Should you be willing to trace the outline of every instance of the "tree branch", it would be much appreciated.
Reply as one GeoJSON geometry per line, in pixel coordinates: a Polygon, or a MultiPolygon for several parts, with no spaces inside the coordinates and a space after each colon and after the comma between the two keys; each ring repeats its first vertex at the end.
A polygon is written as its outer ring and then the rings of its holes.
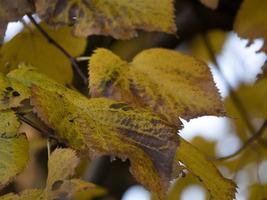
{"type": "Polygon", "coordinates": [[[266,118],[262,125],[257,132],[250,137],[242,146],[242,147],[237,150],[237,151],[230,155],[223,157],[221,157],[215,160],[224,160],[235,157],[237,155],[247,148],[247,147],[255,141],[259,139],[263,134],[265,130],[267,127],[267,120],[266,118]]]}
{"type": "Polygon", "coordinates": [[[79,66],[75,58],[73,57],[59,44],[41,27],[35,20],[32,16],[32,15],[28,13],[27,15],[30,20],[41,33],[48,41],[49,43],[53,45],[61,51],[69,60],[72,64],[73,69],[76,71],[82,80],[85,86],[87,86],[88,81],[86,76],[84,75],[79,66]]]}

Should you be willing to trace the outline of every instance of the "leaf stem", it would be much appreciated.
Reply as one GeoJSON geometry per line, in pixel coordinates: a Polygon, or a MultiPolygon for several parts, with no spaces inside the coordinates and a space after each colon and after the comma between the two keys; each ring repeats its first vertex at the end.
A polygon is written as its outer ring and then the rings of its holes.
{"type": "MultiPolygon", "coordinates": [[[[239,112],[242,119],[245,123],[251,135],[252,135],[256,134],[256,130],[252,123],[251,123],[249,115],[244,106],[241,100],[235,92],[234,89],[228,81],[226,77],[224,75],[221,70],[221,68],[214,53],[214,50],[210,41],[207,35],[206,34],[202,34],[203,41],[207,49],[209,55],[217,70],[219,71],[222,78],[228,88],[230,93],[229,95],[233,102],[235,106],[239,112]]],[[[257,138],[262,146],[266,148],[267,148],[267,142],[261,138],[259,138],[261,137],[257,138]]]]}
{"type": "Polygon", "coordinates": [[[88,82],[87,78],[81,70],[78,64],[76,59],[69,54],[71,53],[69,53],[59,44],[40,26],[32,16],[29,12],[27,15],[27,16],[30,20],[40,32],[48,41],[49,43],[53,45],[61,51],[69,60],[72,64],[73,68],[78,74],[82,80],[85,86],[86,84],[86,87],[88,82]]]}
{"type": "Polygon", "coordinates": [[[266,118],[262,125],[257,132],[250,137],[237,151],[230,155],[223,157],[218,158],[215,160],[224,160],[232,158],[236,156],[244,150],[252,143],[257,140],[262,136],[264,132],[267,127],[267,120],[266,118]]]}

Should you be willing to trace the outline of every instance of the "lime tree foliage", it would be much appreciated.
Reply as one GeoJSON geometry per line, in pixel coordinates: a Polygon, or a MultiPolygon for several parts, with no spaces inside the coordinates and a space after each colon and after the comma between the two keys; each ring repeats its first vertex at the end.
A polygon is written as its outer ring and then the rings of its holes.
{"type": "MultiPolygon", "coordinates": [[[[9,22],[20,20],[26,14],[32,23],[24,22],[24,29],[8,42],[4,42],[0,49],[0,200],[27,199],[92,199],[97,198],[114,199],[107,188],[93,183],[84,175],[97,159],[106,155],[129,161],[129,171],[135,180],[151,192],[153,199],[164,200],[180,199],[183,189],[196,183],[205,189],[207,199],[230,200],[236,198],[237,186],[233,176],[246,166],[259,163],[259,159],[266,159],[267,138],[264,136],[267,113],[266,100],[267,94],[266,63],[262,73],[254,85],[243,85],[236,91],[231,91],[235,98],[227,97],[224,101],[220,96],[207,63],[215,60],[204,38],[197,35],[188,45],[194,57],[175,50],[160,48],[147,48],[155,45],[148,44],[152,37],[159,38],[154,32],[162,32],[178,36],[176,31],[183,28],[176,25],[175,6],[173,0],[56,0],[37,0],[33,1],[19,0],[12,1],[2,0],[0,4],[0,37],[3,38],[9,22]],[[206,115],[211,115],[221,117],[230,116],[236,129],[236,136],[244,143],[244,147],[229,159],[218,159],[215,151],[217,142],[198,137],[189,142],[178,135],[183,126],[181,118],[188,120],[206,115]],[[23,187],[22,176],[32,165],[37,145],[33,135],[37,133],[47,140],[47,146],[40,142],[41,148],[48,150],[48,160],[38,156],[47,170],[44,180],[38,180],[39,184],[30,183],[30,187],[23,187]],[[118,40],[109,48],[96,48],[91,54],[88,48],[94,39],[89,35],[105,35],[118,40]],[[229,173],[223,175],[217,167],[228,169],[229,173]],[[39,25],[31,15],[37,14],[41,21],[39,25]],[[82,75],[88,79],[86,85],[80,80],[82,75]],[[254,127],[253,121],[260,125],[254,127]]],[[[267,22],[266,17],[267,1],[259,0],[244,0],[236,14],[232,29],[241,37],[252,41],[260,37],[267,41],[267,22]]],[[[214,50],[213,55],[221,52],[227,33],[220,30],[213,30],[205,34],[214,50]]],[[[249,185],[248,199],[267,199],[266,184],[259,180],[249,185]]],[[[220,2],[216,0],[200,0],[199,5],[208,10],[217,10],[220,2]]],[[[266,53],[266,42],[259,51],[266,53]]],[[[41,168],[36,162],[34,168],[41,168]]],[[[96,173],[96,169],[89,172],[96,173]]]]}

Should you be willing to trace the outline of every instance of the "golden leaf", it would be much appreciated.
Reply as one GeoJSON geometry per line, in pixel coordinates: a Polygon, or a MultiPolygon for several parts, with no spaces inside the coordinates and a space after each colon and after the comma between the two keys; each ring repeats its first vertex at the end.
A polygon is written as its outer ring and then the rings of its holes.
{"type": "Polygon", "coordinates": [[[36,72],[31,67],[23,67],[8,74],[8,78],[13,78],[29,87],[33,85],[32,103],[40,117],[51,127],[55,129],[59,137],[66,139],[71,147],[83,152],[87,152],[93,157],[104,155],[114,155],[124,159],[129,158],[131,163],[131,171],[138,181],[147,187],[153,192],[157,194],[163,200],[169,185],[169,181],[176,177],[179,166],[178,160],[184,163],[196,176],[201,178],[203,182],[212,192],[213,196],[227,194],[229,198],[234,195],[235,188],[233,183],[223,178],[213,165],[199,152],[191,145],[187,143],[177,135],[177,131],[180,127],[172,126],[165,120],[145,110],[131,107],[124,103],[117,102],[109,99],[99,98],[88,99],[76,92],[68,89],[61,85],[36,72]],[[177,161],[173,160],[180,140],[183,144],[177,154],[177,161]],[[218,185],[212,187],[209,185],[211,179],[215,179],[218,185]],[[221,187],[221,192],[217,192],[218,187],[221,187]],[[204,167],[209,173],[203,171],[204,167]]]}
{"type": "Polygon", "coordinates": [[[68,24],[74,24],[74,31],[75,35],[84,37],[95,34],[110,35],[117,39],[128,39],[137,36],[137,32],[136,29],[142,29],[148,31],[160,31],[170,33],[176,33],[176,27],[174,17],[174,6],[173,0],[137,0],[133,1],[129,0],[115,0],[111,1],[107,0],[76,0],[62,1],[38,0],[35,2],[37,13],[49,23],[53,25],[68,24]]]}
{"type": "Polygon", "coordinates": [[[266,9],[267,5],[267,1],[263,0],[244,0],[239,11],[238,11],[234,24],[234,29],[238,34],[241,37],[249,39],[251,41],[258,38],[261,38],[265,40],[265,42],[261,50],[267,53],[267,47],[266,43],[267,37],[267,22],[266,17],[267,19],[266,9]]]}
{"type": "MultiPolygon", "coordinates": [[[[17,68],[20,63],[24,63],[31,64],[38,68],[42,72],[46,74],[50,77],[54,79],[63,84],[67,83],[71,83],[73,74],[72,71],[71,64],[67,57],[57,48],[48,42],[46,38],[35,28],[30,29],[26,29],[22,32],[17,35],[10,41],[6,43],[1,47],[0,52],[0,71],[4,73],[8,73],[12,69],[17,68]]],[[[47,24],[42,23],[41,26],[51,37],[74,57],[78,56],[84,51],[86,44],[86,40],[74,37],[71,33],[71,28],[65,26],[60,28],[56,30],[53,30],[45,25],[47,24]]]]}
{"type": "Polygon", "coordinates": [[[17,133],[17,129],[19,128],[20,124],[14,112],[12,111],[0,111],[0,155],[0,188],[4,186],[8,183],[19,173],[25,168],[28,162],[29,156],[29,148],[27,139],[25,135],[17,133]]]}
{"type": "Polygon", "coordinates": [[[19,82],[6,77],[2,74],[0,72],[0,110],[17,107],[21,105],[21,101],[30,97],[30,90],[25,86],[19,82]]]}
{"type": "Polygon", "coordinates": [[[213,163],[206,157],[196,148],[186,141],[181,138],[180,141],[180,145],[178,149],[177,148],[176,159],[185,164],[187,169],[195,175],[202,182],[205,187],[209,192],[212,198],[219,200],[231,200],[235,198],[236,187],[235,183],[230,180],[223,177],[213,163]]]}
{"type": "Polygon", "coordinates": [[[136,56],[131,63],[125,62],[108,50],[102,49],[98,49],[90,60],[89,73],[90,79],[89,88],[93,97],[99,97],[103,96],[128,103],[140,107],[145,107],[158,114],[165,117],[170,123],[180,126],[180,121],[178,117],[189,119],[200,116],[207,115],[223,115],[223,107],[217,90],[214,83],[210,72],[208,66],[204,63],[189,56],[180,53],[176,51],[160,49],[154,49],[146,50],[136,56]]]}
{"type": "Polygon", "coordinates": [[[200,0],[200,2],[209,8],[214,9],[216,9],[217,8],[219,4],[219,0],[200,0]]]}

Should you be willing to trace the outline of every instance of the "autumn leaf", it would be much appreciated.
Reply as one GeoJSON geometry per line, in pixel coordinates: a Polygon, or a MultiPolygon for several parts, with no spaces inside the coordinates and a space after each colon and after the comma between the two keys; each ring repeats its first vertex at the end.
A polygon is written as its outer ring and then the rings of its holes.
{"type": "Polygon", "coordinates": [[[266,9],[267,5],[267,1],[261,0],[244,0],[239,11],[238,11],[234,24],[234,29],[240,37],[242,37],[250,40],[251,41],[258,38],[264,39],[265,42],[261,50],[267,53],[267,47],[266,43],[267,37],[267,22],[266,17],[267,19],[266,9]]]}
{"type": "Polygon", "coordinates": [[[117,39],[128,39],[137,36],[137,29],[142,29],[146,31],[160,31],[170,33],[176,33],[176,27],[174,17],[174,4],[172,0],[137,0],[133,1],[127,0],[115,0],[111,1],[107,0],[72,0],[66,1],[38,0],[35,3],[37,13],[46,21],[50,24],[55,25],[70,24],[74,25],[74,31],[75,35],[84,37],[95,34],[109,35],[117,39]]]}
{"type": "Polygon", "coordinates": [[[25,135],[17,132],[20,124],[14,112],[8,110],[6,111],[0,111],[0,155],[0,188],[1,188],[13,180],[15,176],[23,170],[26,166],[28,162],[29,156],[29,148],[27,139],[25,135]]]}
{"type": "MultiPolygon", "coordinates": [[[[38,68],[41,72],[46,74],[50,77],[63,84],[70,83],[72,82],[73,75],[70,61],[61,51],[47,41],[47,39],[34,27],[30,28],[26,27],[24,31],[15,36],[12,40],[6,43],[1,47],[0,52],[0,71],[4,73],[8,73],[11,69],[17,68],[20,63],[24,63],[31,64],[38,68]]],[[[41,23],[41,27],[59,44],[74,57],[75,57],[83,53],[86,45],[86,40],[74,37],[71,32],[71,28],[65,26],[60,28],[56,30],[53,30],[46,25],[45,23],[41,23]]]]}
{"type": "Polygon", "coordinates": [[[116,100],[123,101],[136,106],[148,108],[152,111],[164,117],[170,122],[179,126],[180,122],[178,117],[189,119],[200,116],[207,115],[215,115],[219,116],[223,115],[223,107],[219,95],[212,78],[211,74],[207,65],[201,61],[175,51],[162,49],[154,49],[146,50],[136,56],[131,63],[125,62],[108,50],[98,48],[90,59],[89,70],[89,75],[90,79],[89,86],[92,97],[107,97],[116,100]]]}
{"type": "Polygon", "coordinates": [[[104,155],[114,155],[124,160],[129,158],[131,165],[131,171],[137,180],[153,192],[157,194],[159,198],[164,199],[171,180],[177,176],[180,169],[178,160],[184,163],[196,176],[201,178],[214,197],[218,197],[215,195],[225,196],[229,199],[234,196],[235,187],[233,183],[222,177],[213,164],[208,161],[205,157],[192,146],[177,135],[177,131],[180,127],[171,125],[165,120],[143,109],[138,109],[127,105],[127,104],[103,98],[95,98],[89,99],[72,90],[66,88],[41,74],[37,73],[33,68],[24,66],[9,73],[8,77],[16,80],[29,87],[33,86],[31,101],[40,118],[56,131],[59,137],[67,140],[71,147],[85,153],[88,152],[92,158],[104,155]],[[217,186],[209,184],[211,179],[217,180],[217,186]],[[174,159],[177,147],[183,149],[178,151],[178,158],[174,159]],[[220,192],[217,191],[220,186],[220,192]],[[205,170],[209,171],[208,175],[205,170]]]}
{"type": "Polygon", "coordinates": [[[208,7],[212,9],[216,9],[217,8],[219,4],[219,0],[200,0],[201,3],[208,7]]]}
{"type": "Polygon", "coordinates": [[[18,195],[11,193],[5,195],[0,197],[0,200],[33,200],[56,199],[73,200],[71,199],[83,200],[87,199],[88,200],[104,195],[106,192],[105,190],[91,183],[86,182],[79,179],[70,179],[73,175],[78,163],[78,159],[74,151],[70,149],[56,149],[51,155],[48,162],[48,176],[47,181],[46,188],[42,190],[40,189],[28,189],[24,191],[18,195]]]}
{"type": "Polygon", "coordinates": [[[124,159],[130,158],[131,163],[131,171],[138,180],[152,191],[162,196],[167,191],[169,183],[175,173],[176,168],[173,162],[178,142],[177,128],[153,114],[144,110],[138,110],[128,106],[126,104],[102,98],[88,99],[76,92],[63,87],[28,67],[24,67],[11,72],[8,77],[13,78],[29,86],[34,85],[40,87],[34,89],[32,100],[34,106],[40,116],[50,127],[54,128],[60,137],[68,140],[70,146],[81,151],[89,151],[91,157],[106,155],[114,155],[124,159]]]}
{"type": "Polygon", "coordinates": [[[29,1],[25,0],[11,0],[13,1],[5,0],[1,0],[0,3],[0,39],[4,36],[8,22],[16,21],[22,18],[25,14],[33,11],[34,9],[34,7],[29,1]]]}
{"type": "Polygon", "coordinates": [[[206,157],[197,148],[193,146],[189,143],[181,138],[179,147],[176,153],[176,160],[178,160],[185,164],[186,168],[198,178],[209,192],[212,198],[219,200],[231,200],[235,198],[236,188],[235,183],[230,180],[223,177],[213,163],[206,157]]]}

